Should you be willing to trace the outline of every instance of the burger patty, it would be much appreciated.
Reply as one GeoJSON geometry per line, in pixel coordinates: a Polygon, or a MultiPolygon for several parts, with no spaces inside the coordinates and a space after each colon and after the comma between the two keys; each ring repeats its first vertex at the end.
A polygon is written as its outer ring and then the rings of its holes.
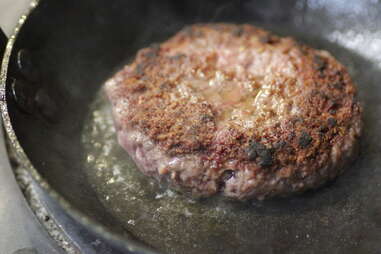
{"type": "Polygon", "coordinates": [[[225,196],[240,199],[256,198],[261,199],[276,196],[283,196],[317,187],[340,174],[347,163],[354,157],[361,130],[361,108],[356,98],[356,89],[345,67],[326,51],[314,49],[300,43],[289,37],[280,37],[262,29],[249,25],[215,24],[196,24],[183,29],[167,41],[140,50],[134,61],[106,82],[105,89],[111,103],[119,142],[145,174],[162,180],[166,179],[170,185],[203,197],[219,193],[225,196]]]}

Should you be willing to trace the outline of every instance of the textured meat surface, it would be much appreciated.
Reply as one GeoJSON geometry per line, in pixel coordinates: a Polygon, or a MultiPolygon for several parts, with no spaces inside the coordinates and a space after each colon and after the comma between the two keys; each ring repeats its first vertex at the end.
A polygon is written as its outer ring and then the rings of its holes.
{"type": "Polygon", "coordinates": [[[218,193],[237,199],[255,198],[260,199],[276,196],[282,196],[319,186],[341,173],[347,162],[353,158],[361,131],[361,108],[356,99],[356,89],[346,69],[326,51],[313,49],[297,42],[289,37],[280,37],[250,25],[210,24],[199,24],[185,28],[164,43],[140,50],[133,62],[107,81],[105,89],[111,103],[119,141],[145,174],[167,180],[173,187],[179,187],[198,196],[210,196],[218,193]]]}

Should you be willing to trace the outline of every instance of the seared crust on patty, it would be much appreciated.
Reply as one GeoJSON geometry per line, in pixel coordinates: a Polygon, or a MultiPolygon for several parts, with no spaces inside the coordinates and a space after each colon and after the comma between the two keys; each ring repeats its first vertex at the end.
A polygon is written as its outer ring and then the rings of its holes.
{"type": "Polygon", "coordinates": [[[326,51],[313,49],[297,42],[289,37],[280,37],[250,25],[210,24],[199,24],[185,28],[166,42],[140,50],[135,60],[106,83],[106,91],[113,106],[113,112],[120,143],[134,159],[141,170],[151,176],[169,179],[174,186],[182,187],[198,196],[208,196],[218,193],[239,199],[256,198],[261,199],[298,192],[317,187],[341,173],[345,164],[354,156],[356,144],[361,132],[361,108],[356,99],[356,89],[345,67],[326,51]]]}

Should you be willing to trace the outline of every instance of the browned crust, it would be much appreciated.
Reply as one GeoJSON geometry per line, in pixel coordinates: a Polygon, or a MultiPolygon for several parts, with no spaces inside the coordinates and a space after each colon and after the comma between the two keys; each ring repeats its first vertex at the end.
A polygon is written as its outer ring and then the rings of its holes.
{"type": "MultiPolygon", "coordinates": [[[[116,75],[115,80],[120,80],[121,84],[111,94],[111,100],[123,97],[128,98],[130,111],[120,120],[145,134],[170,156],[179,156],[197,152],[203,159],[205,168],[213,164],[217,174],[223,175],[224,163],[233,159],[241,165],[234,168],[249,168],[256,175],[277,175],[282,178],[302,179],[315,174],[330,161],[329,156],[334,146],[342,143],[351,136],[354,143],[360,134],[361,124],[361,108],[356,99],[356,89],[346,69],[338,61],[328,54],[303,45],[288,37],[282,38],[261,29],[248,25],[207,24],[187,27],[163,44],[140,50],[134,62],[116,75]],[[303,87],[297,91],[297,95],[292,99],[300,110],[300,114],[280,121],[258,132],[255,128],[245,129],[233,124],[221,135],[217,135],[217,121],[215,117],[219,109],[214,107],[206,101],[202,103],[193,103],[187,99],[170,100],[168,93],[184,75],[201,71],[206,75],[211,75],[217,70],[215,58],[220,52],[211,50],[208,54],[198,55],[183,50],[196,40],[207,40],[212,35],[214,41],[221,41],[227,44],[240,44],[247,48],[260,48],[258,55],[270,53],[276,57],[281,56],[279,71],[274,67],[276,72],[285,79],[296,79],[303,83],[303,87]],[[292,65],[295,72],[291,74],[283,73],[282,64],[292,65]]],[[[223,70],[230,80],[253,79],[252,75],[239,75],[233,71],[223,70]]]]}

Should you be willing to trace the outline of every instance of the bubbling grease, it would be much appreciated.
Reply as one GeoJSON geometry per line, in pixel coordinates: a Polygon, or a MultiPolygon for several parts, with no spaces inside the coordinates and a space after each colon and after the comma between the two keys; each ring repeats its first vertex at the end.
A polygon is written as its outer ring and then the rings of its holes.
{"type": "Polygon", "coordinates": [[[199,103],[206,102],[212,105],[216,113],[217,125],[224,126],[228,124],[234,124],[244,128],[265,128],[279,122],[282,118],[286,118],[299,113],[297,107],[293,104],[292,97],[297,94],[297,80],[278,76],[250,77],[242,80],[238,79],[232,79],[221,71],[216,71],[212,77],[205,78],[205,75],[201,72],[194,76],[183,79],[171,93],[171,97],[174,101],[179,98],[187,98],[193,103],[199,103]]]}

